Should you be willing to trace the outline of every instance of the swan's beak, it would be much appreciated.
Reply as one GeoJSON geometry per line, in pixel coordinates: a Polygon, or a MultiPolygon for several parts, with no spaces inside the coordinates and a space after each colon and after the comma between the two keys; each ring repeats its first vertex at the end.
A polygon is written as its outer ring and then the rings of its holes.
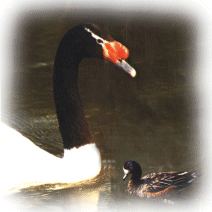
{"type": "Polygon", "coordinates": [[[136,72],[134,68],[128,64],[125,60],[120,60],[119,62],[115,64],[117,67],[123,70],[127,73],[132,77],[135,77],[136,76],[136,72]]]}
{"type": "Polygon", "coordinates": [[[103,58],[111,62],[117,66],[119,68],[123,70],[127,73],[132,77],[134,77],[136,76],[136,72],[134,68],[129,65],[125,60],[126,59],[127,59],[129,55],[129,51],[125,46],[120,43],[116,41],[113,41],[109,42],[105,42],[101,43],[103,51],[103,58]]]}

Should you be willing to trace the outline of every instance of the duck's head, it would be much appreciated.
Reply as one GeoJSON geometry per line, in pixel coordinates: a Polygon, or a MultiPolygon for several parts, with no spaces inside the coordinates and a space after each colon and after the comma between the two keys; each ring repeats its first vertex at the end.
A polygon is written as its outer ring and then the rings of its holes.
{"type": "Polygon", "coordinates": [[[137,162],[133,161],[129,161],[125,162],[125,163],[123,167],[124,175],[123,180],[125,180],[128,175],[131,174],[132,174],[132,178],[136,179],[140,179],[140,178],[142,174],[142,170],[140,166],[137,162]]]}
{"type": "MultiPolygon", "coordinates": [[[[121,69],[128,73],[130,76],[135,77],[136,73],[135,69],[130,66],[125,60],[129,55],[129,50],[123,45],[117,41],[112,38],[106,31],[102,29],[98,26],[94,24],[82,24],[72,29],[66,34],[61,43],[64,43],[64,47],[61,49],[72,49],[68,54],[74,55],[75,62],[78,58],[80,62],[81,58],[99,58],[104,59],[111,62],[121,69]]],[[[65,54],[64,57],[69,58],[65,54]]],[[[69,51],[65,51],[66,53],[69,51]]]]}

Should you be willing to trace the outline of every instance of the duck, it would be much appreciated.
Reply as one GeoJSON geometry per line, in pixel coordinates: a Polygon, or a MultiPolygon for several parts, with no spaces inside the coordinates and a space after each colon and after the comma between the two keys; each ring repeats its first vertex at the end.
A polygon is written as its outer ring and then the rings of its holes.
{"type": "Polygon", "coordinates": [[[135,161],[128,161],[124,163],[123,168],[124,174],[123,179],[124,181],[127,177],[127,176],[131,174],[131,178],[129,182],[128,183],[128,191],[130,194],[134,194],[140,197],[141,198],[148,198],[146,199],[152,198],[150,199],[162,198],[164,199],[172,195],[177,193],[182,189],[190,185],[198,176],[200,175],[195,172],[178,172],[174,171],[166,172],[161,172],[148,174],[141,178],[142,174],[142,170],[140,165],[135,161]]]}
{"type": "Polygon", "coordinates": [[[64,148],[63,158],[60,158],[44,150],[37,146],[31,141],[16,130],[1,122],[1,141],[5,141],[0,143],[1,147],[0,153],[1,167],[1,172],[3,176],[0,183],[0,189],[23,188],[36,184],[63,183],[74,183],[93,178],[98,175],[101,169],[101,156],[98,148],[94,141],[90,132],[88,124],[85,118],[83,107],[80,97],[78,85],[78,71],[79,65],[83,58],[97,58],[109,61],[132,77],[136,77],[136,72],[134,68],[127,63],[125,59],[129,57],[129,50],[122,44],[114,39],[104,30],[97,25],[88,23],[89,24],[81,24],[69,30],[60,41],[56,54],[54,62],[53,83],[53,89],[54,99],[59,126],[64,148]]]}

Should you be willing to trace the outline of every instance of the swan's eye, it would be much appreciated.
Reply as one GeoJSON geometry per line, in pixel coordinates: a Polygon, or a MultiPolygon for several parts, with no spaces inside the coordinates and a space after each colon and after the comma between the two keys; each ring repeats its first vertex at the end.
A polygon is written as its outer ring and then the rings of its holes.
{"type": "Polygon", "coordinates": [[[99,39],[98,39],[95,41],[99,44],[103,43],[103,40],[99,39]]]}

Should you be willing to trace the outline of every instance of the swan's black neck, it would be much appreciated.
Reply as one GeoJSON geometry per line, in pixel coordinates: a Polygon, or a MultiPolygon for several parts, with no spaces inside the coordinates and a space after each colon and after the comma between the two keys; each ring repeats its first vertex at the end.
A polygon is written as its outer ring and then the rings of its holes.
{"type": "Polygon", "coordinates": [[[102,58],[110,61],[134,77],[136,71],[123,60],[128,57],[128,49],[114,40],[111,36],[94,24],[83,24],[85,25],[80,25],[68,31],[61,41],[56,54],[54,66],[54,74],[53,78],[54,96],[59,125],[62,136],[65,150],[73,147],[77,147],[93,142],[89,130],[88,125],[85,119],[82,104],[80,99],[78,85],[77,86],[78,76],[78,68],[80,63],[83,58],[102,58]]]}
{"type": "Polygon", "coordinates": [[[88,125],[85,119],[84,113],[77,83],[78,79],[78,70],[79,64],[84,57],[86,57],[86,51],[85,53],[84,43],[80,33],[81,29],[76,33],[77,28],[73,30],[70,30],[64,37],[61,41],[55,59],[54,68],[53,83],[54,97],[59,125],[65,149],[69,149],[73,147],[78,147],[92,142],[92,140],[88,125]]]}

